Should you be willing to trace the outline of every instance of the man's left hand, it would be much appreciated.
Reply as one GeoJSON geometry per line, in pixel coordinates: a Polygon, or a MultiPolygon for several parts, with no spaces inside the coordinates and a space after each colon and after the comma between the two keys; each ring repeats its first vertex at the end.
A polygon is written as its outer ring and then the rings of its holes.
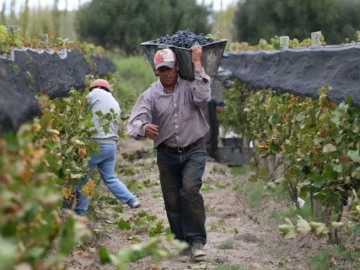
{"type": "Polygon", "coordinates": [[[192,51],[192,61],[195,67],[195,69],[199,70],[203,67],[201,65],[202,47],[199,45],[193,45],[190,50],[192,51]]]}

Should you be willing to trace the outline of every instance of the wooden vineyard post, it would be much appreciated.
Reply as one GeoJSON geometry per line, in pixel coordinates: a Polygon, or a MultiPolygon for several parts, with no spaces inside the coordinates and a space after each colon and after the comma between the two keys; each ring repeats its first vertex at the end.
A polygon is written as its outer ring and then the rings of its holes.
{"type": "Polygon", "coordinates": [[[49,39],[48,34],[42,34],[41,33],[40,38],[44,43],[45,41],[46,46],[48,46],[49,39]]]}
{"type": "Polygon", "coordinates": [[[319,32],[312,32],[311,35],[311,46],[313,47],[322,46],[321,39],[321,31],[317,31],[319,32]]]}
{"type": "Polygon", "coordinates": [[[280,39],[280,49],[288,49],[289,47],[289,43],[290,39],[289,36],[281,36],[280,39]]]}
{"type": "Polygon", "coordinates": [[[11,31],[13,33],[17,33],[18,32],[20,28],[18,26],[14,26],[11,25],[7,26],[6,27],[6,28],[9,34],[11,31]]]}

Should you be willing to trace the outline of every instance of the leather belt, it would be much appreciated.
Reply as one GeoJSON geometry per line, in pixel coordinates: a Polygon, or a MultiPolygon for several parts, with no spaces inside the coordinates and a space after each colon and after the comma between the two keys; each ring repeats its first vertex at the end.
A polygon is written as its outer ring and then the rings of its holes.
{"type": "Polygon", "coordinates": [[[201,138],[197,140],[189,145],[184,147],[180,147],[176,148],[167,146],[165,143],[161,143],[157,148],[158,149],[164,149],[172,151],[180,152],[186,152],[196,147],[197,146],[201,145],[203,141],[203,138],[201,138]]]}

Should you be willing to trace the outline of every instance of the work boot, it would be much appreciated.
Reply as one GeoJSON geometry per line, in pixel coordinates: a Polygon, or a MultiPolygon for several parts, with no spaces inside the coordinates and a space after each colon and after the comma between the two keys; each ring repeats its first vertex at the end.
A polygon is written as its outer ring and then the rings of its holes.
{"type": "Polygon", "coordinates": [[[196,262],[205,261],[206,257],[206,254],[204,248],[204,244],[200,243],[193,243],[191,247],[191,259],[196,262]]]}

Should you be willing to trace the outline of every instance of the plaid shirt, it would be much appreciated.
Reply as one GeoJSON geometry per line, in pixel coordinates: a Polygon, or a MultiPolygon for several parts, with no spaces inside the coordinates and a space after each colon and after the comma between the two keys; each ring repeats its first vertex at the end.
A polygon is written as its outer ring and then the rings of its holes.
{"type": "Polygon", "coordinates": [[[215,103],[217,105],[222,106],[224,102],[224,92],[223,94],[224,88],[230,87],[230,81],[229,79],[232,74],[230,70],[224,69],[221,67],[219,67],[217,74],[211,77],[211,101],[215,103]]]}

